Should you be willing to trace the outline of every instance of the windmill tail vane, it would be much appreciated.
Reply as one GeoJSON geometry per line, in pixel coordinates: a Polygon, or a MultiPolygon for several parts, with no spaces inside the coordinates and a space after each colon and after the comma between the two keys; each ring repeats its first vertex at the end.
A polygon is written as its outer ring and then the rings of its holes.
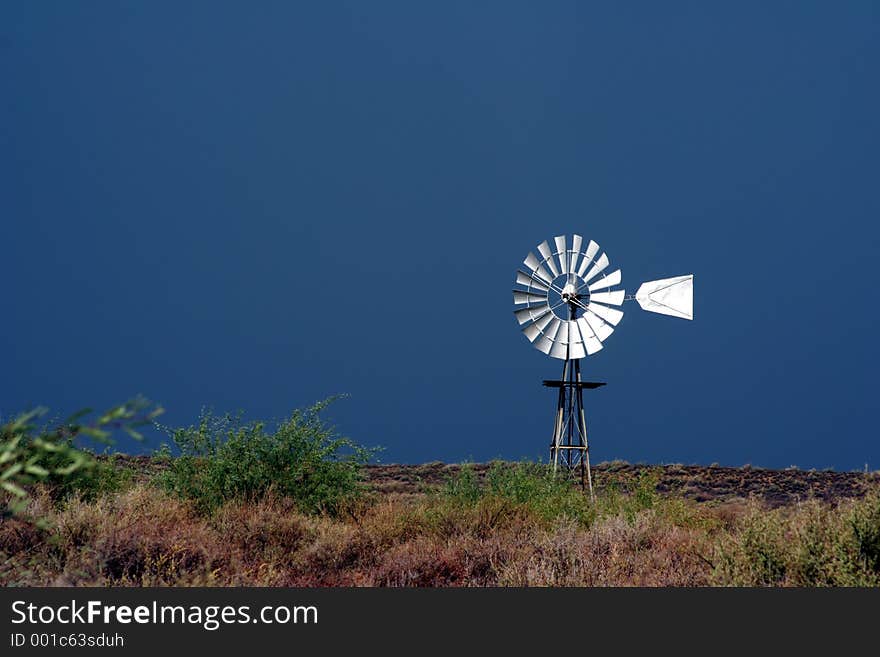
{"type": "Polygon", "coordinates": [[[545,380],[544,385],[559,390],[549,457],[555,471],[563,467],[569,475],[579,473],[581,485],[588,486],[592,498],[593,485],[589,462],[589,446],[582,390],[605,386],[603,382],[586,382],[581,379],[580,360],[598,352],[620,322],[624,313],[619,307],[627,301],[636,301],[643,310],[693,321],[693,274],[643,282],[635,294],[627,296],[624,289],[615,289],[623,282],[620,268],[609,272],[610,260],[596,242],[575,234],[569,243],[565,235],[554,237],[552,248],[546,240],[536,247],[537,255],[530,251],[523,262],[525,269],[516,272],[513,294],[516,318],[524,335],[542,353],[565,362],[561,380],[545,380]]]}

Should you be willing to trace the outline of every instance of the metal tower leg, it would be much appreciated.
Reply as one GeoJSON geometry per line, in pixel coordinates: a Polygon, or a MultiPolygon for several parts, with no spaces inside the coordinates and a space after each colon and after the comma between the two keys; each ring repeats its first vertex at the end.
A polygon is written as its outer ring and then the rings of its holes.
{"type": "MultiPolygon", "coordinates": [[[[581,488],[589,488],[591,500],[594,499],[593,485],[589,457],[588,436],[583,401],[583,388],[593,389],[606,385],[600,382],[582,382],[579,359],[565,359],[561,381],[544,381],[545,386],[559,388],[553,435],[550,447],[550,459],[555,473],[562,466],[570,477],[579,475],[581,488]]],[[[571,319],[575,318],[575,303],[571,302],[568,307],[571,319]]]]}
{"type": "Polygon", "coordinates": [[[587,429],[583,401],[583,388],[596,386],[602,384],[584,384],[581,380],[579,362],[567,360],[564,365],[562,379],[558,381],[545,381],[545,385],[559,388],[557,405],[552,442],[550,446],[550,456],[555,472],[561,466],[571,475],[579,476],[583,488],[589,488],[592,497],[592,480],[588,452],[587,429]]]}
{"type": "Polygon", "coordinates": [[[583,478],[585,470],[591,499],[594,500],[594,496],[589,455],[589,447],[587,425],[585,420],[585,416],[582,393],[583,391],[579,362],[576,360],[576,376],[578,405],[579,425],[579,431],[581,442],[583,449],[581,461],[581,483],[583,488],[583,478]]]}
{"type": "MultiPolygon", "coordinates": [[[[553,441],[551,444],[551,461],[555,472],[559,465],[560,445],[562,444],[565,427],[566,417],[566,400],[565,387],[560,385],[553,436],[553,441]]],[[[567,377],[569,369],[569,363],[566,359],[563,370],[563,381],[567,377]]],[[[563,466],[565,463],[565,458],[563,454],[563,466]]]]}

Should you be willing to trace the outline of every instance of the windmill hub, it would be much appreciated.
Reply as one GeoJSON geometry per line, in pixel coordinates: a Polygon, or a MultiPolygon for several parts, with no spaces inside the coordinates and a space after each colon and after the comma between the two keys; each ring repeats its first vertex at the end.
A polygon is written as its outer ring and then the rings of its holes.
{"type": "Polygon", "coordinates": [[[582,486],[585,478],[592,491],[586,421],[582,395],[583,389],[594,389],[606,384],[581,380],[580,360],[597,353],[622,319],[624,312],[619,308],[625,301],[634,300],[646,311],[693,320],[693,274],[645,282],[633,296],[627,297],[625,291],[618,288],[622,279],[621,269],[606,273],[611,261],[592,239],[585,245],[581,235],[572,235],[570,243],[565,235],[555,237],[553,247],[546,241],[537,246],[538,256],[530,252],[523,262],[527,269],[517,271],[515,281],[519,288],[514,290],[515,316],[526,338],[545,355],[565,361],[561,380],[544,382],[547,386],[560,389],[550,453],[554,468],[561,466],[572,472],[580,470],[582,486]]]}

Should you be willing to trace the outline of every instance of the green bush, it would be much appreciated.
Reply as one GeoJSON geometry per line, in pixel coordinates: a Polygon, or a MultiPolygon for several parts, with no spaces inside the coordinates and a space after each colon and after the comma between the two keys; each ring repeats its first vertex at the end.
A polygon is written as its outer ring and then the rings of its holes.
{"type": "Polygon", "coordinates": [[[768,510],[756,506],[741,519],[735,531],[720,546],[715,575],[719,583],[745,586],[880,586],[880,493],[872,492],[862,499],[846,502],[835,509],[814,499],[793,509],[768,510]]]}
{"type": "Polygon", "coordinates": [[[93,412],[89,409],[81,411],[54,428],[37,428],[33,423],[47,412],[45,408],[38,408],[0,426],[0,488],[6,493],[7,503],[2,515],[18,514],[26,507],[29,486],[37,482],[46,483],[54,500],[61,500],[74,493],[91,496],[119,481],[119,474],[111,471],[107,464],[97,465],[92,453],[75,447],[75,440],[83,436],[110,445],[112,430],[120,429],[139,441],[143,437],[134,428],[150,424],[164,411],[142,398],[135,398],[123,404],[113,407],[90,422],[84,420],[93,412]]]}
{"type": "Polygon", "coordinates": [[[742,526],[741,532],[737,535],[735,551],[727,558],[727,566],[732,582],[738,585],[759,586],[775,586],[783,583],[790,564],[793,561],[788,553],[792,546],[786,539],[786,524],[780,516],[771,512],[758,512],[748,516],[742,526]]]}
{"type": "Polygon", "coordinates": [[[74,472],[68,477],[53,480],[49,482],[49,493],[54,500],[60,501],[75,495],[86,501],[92,501],[102,496],[119,492],[128,488],[134,483],[134,470],[120,461],[116,455],[97,459],[91,452],[84,450],[89,459],[88,465],[74,472]]]}
{"type": "Polygon", "coordinates": [[[835,561],[840,572],[835,583],[847,586],[880,586],[880,490],[874,490],[862,499],[854,503],[839,516],[838,529],[838,539],[834,547],[835,561]]]}
{"type": "Polygon", "coordinates": [[[455,475],[447,480],[440,496],[447,504],[473,507],[491,500],[503,502],[511,509],[523,510],[545,522],[551,522],[566,517],[588,527],[597,519],[620,516],[632,523],[641,512],[652,510],[671,521],[684,525],[692,524],[696,521],[682,500],[673,497],[665,498],[657,493],[658,473],[650,469],[643,470],[633,484],[623,488],[614,479],[598,490],[594,503],[586,493],[562,472],[555,473],[550,465],[532,462],[507,463],[495,462],[490,466],[482,486],[472,465],[464,464],[455,475]]]}
{"type": "Polygon", "coordinates": [[[333,398],[303,410],[298,410],[271,431],[266,430],[264,423],[243,424],[239,418],[228,415],[218,417],[208,412],[203,413],[198,425],[173,430],[169,434],[181,455],[171,460],[169,467],[160,480],[167,490],[181,498],[191,500],[200,512],[209,514],[229,500],[253,501],[264,497],[270,490],[294,500],[302,511],[336,514],[362,494],[362,467],[376,452],[337,435],[320,420],[319,413],[333,398]]]}
{"type": "Polygon", "coordinates": [[[614,480],[610,481],[596,496],[597,514],[602,517],[608,517],[622,515],[631,523],[640,512],[662,506],[664,513],[674,498],[664,499],[655,491],[660,477],[657,472],[647,469],[641,472],[633,485],[626,486],[626,493],[620,483],[614,480]]]}
{"type": "Polygon", "coordinates": [[[587,496],[568,479],[556,473],[548,466],[539,463],[523,462],[514,464],[494,462],[486,475],[484,485],[480,485],[472,466],[465,465],[447,481],[442,493],[442,499],[449,503],[471,506],[488,501],[503,502],[510,508],[523,510],[547,523],[563,517],[571,519],[588,526],[595,517],[595,511],[587,496]]]}
{"type": "Polygon", "coordinates": [[[462,505],[472,505],[479,501],[483,496],[483,491],[476,473],[472,464],[466,463],[461,465],[458,471],[453,475],[447,478],[444,484],[443,495],[445,499],[449,500],[462,505]]]}

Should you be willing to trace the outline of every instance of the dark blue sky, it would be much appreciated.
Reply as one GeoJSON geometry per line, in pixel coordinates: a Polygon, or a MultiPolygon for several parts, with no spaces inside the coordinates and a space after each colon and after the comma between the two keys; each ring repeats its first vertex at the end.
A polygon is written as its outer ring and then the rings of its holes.
{"type": "Polygon", "coordinates": [[[555,400],[539,381],[558,375],[562,365],[533,349],[517,330],[510,293],[515,270],[530,248],[557,234],[577,232],[605,247],[630,293],[645,279],[696,273],[695,322],[645,313],[633,304],[603,351],[583,362],[586,376],[610,383],[588,397],[593,459],[847,468],[879,467],[876,379],[878,364],[877,258],[880,241],[880,10],[875,2],[604,3],[564,2],[318,2],[311,3],[5,2],[0,7],[0,288],[2,295],[0,414],[43,403],[60,413],[144,394],[165,404],[168,424],[190,423],[205,405],[271,419],[334,393],[351,393],[329,413],[337,428],[360,442],[386,446],[381,460],[406,462],[546,456],[555,400]]]}

